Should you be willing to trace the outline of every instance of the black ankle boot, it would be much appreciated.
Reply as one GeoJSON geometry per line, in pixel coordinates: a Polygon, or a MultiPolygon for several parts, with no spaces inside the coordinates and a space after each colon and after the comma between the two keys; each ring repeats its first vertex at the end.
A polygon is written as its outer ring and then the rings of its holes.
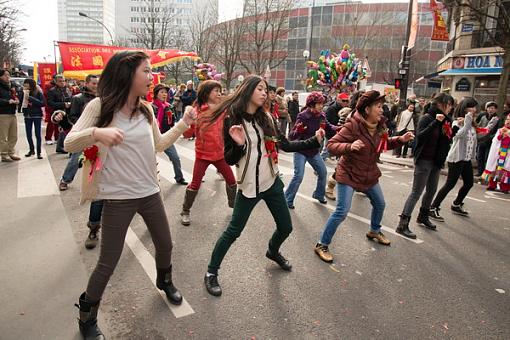
{"type": "Polygon", "coordinates": [[[277,263],[282,269],[286,271],[290,271],[292,270],[292,266],[288,260],[280,253],[274,253],[268,249],[266,253],[266,257],[277,263]]]}
{"type": "Polygon", "coordinates": [[[34,150],[32,150],[28,151],[25,155],[25,157],[30,157],[34,155],[35,155],[35,154],[34,150]]]}
{"type": "Polygon", "coordinates": [[[401,216],[400,214],[400,220],[396,230],[397,233],[411,239],[416,239],[416,235],[409,229],[410,216],[407,216],[402,214],[401,216]]]}
{"type": "Polygon", "coordinates": [[[99,305],[99,301],[95,303],[92,303],[86,299],[85,292],[81,294],[79,300],[79,304],[74,305],[79,308],[79,314],[80,316],[78,320],[80,332],[85,340],[104,340],[105,338],[103,334],[99,328],[97,324],[97,316],[99,305]]]}
{"type": "Polygon", "coordinates": [[[421,208],[418,216],[416,222],[422,225],[431,230],[436,230],[436,225],[431,222],[429,218],[429,209],[425,209],[421,208]]]}
{"type": "Polygon", "coordinates": [[[157,275],[156,284],[157,288],[165,292],[168,299],[172,304],[176,305],[180,305],[182,302],[182,295],[173,284],[172,279],[172,265],[167,269],[157,269],[157,275]]]}

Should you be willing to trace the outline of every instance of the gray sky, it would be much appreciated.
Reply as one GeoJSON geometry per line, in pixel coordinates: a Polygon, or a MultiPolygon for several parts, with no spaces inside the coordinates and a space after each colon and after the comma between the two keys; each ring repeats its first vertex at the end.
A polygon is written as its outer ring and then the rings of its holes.
{"type": "MultiPolygon", "coordinates": [[[[25,14],[20,20],[20,28],[26,28],[27,32],[21,32],[24,42],[25,49],[23,55],[22,62],[31,64],[35,61],[44,61],[44,57],[49,61],[53,61],[54,57],[53,41],[58,39],[57,12],[57,0],[19,0],[20,8],[25,14]]],[[[219,0],[219,6],[220,20],[224,20],[233,18],[242,11],[242,0],[219,0]]],[[[362,2],[408,2],[405,0],[365,0],[362,2]]]]}

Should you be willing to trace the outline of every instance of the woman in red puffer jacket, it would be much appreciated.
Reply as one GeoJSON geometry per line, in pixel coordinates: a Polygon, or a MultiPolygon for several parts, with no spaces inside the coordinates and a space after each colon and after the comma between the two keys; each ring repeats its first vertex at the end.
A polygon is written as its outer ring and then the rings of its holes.
{"type": "Polygon", "coordinates": [[[192,181],[186,190],[181,217],[181,223],[186,226],[190,225],[190,210],[196,197],[201,184],[202,180],[209,165],[213,164],[226,181],[226,190],[229,207],[233,208],[237,187],[235,177],[230,167],[226,162],[224,158],[223,123],[224,119],[221,117],[212,123],[206,122],[204,118],[208,117],[222,101],[221,94],[222,87],[220,83],[212,80],[202,82],[198,89],[197,99],[194,106],[198,117],[195,129],[195,160],[192,181]]]}

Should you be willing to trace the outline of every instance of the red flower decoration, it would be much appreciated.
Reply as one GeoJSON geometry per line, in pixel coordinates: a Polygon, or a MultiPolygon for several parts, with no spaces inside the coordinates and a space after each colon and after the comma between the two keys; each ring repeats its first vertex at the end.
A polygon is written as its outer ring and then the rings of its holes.
{"type": "Polygon", "coordinates": [[[84,158],[85,161],[90,161],[93,163],[96,161],[99,155],[99,151],[98,146],[94,144],[94,145],[91,146],[83,150],[84,158]]]}
{"type": "Polygon", "coordinates": [[[377,152],[380,153],[387,151],[387,147],[389,136],[388,130],[386,129],[382,131],[380,135],[381,139],[377,148],[377,152]]]}
{"type": "Polygon", "coordinates": [[[445,122],[443,125],[443,131],[446,136],[450,139],[452,138],[453,133],[452,128],[449,122],[445,122]]]}
{"type": "Polygon", "coordinates": [[[277,141],[276,137],[264,136],[264,141],[267,154],[264,156],[271,158],[274,162],[276,165],[278,162],[278,152],[276,146],[277,141]]]}

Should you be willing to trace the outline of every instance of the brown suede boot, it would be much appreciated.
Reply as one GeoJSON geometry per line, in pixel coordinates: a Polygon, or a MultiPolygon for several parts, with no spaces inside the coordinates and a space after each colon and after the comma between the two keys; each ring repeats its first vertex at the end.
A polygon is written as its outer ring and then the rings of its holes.
{"type": "Polygon", "coordinates": [[[191,222],[190,215],[190,210],[192,206],[197,195],[198,191],[187,188],[186,191],[184,199],[183,206],[181,214],[181,224],[185,226],[189,226],[191,222]]]}
{"type": "Polygon", "coordinates": [[[331,200],[336,200],[335,193],[336,181],[333,177],[334,175],[330,177],[329,176],[326,189],[325,194],[326,197],[331,200]]]}

